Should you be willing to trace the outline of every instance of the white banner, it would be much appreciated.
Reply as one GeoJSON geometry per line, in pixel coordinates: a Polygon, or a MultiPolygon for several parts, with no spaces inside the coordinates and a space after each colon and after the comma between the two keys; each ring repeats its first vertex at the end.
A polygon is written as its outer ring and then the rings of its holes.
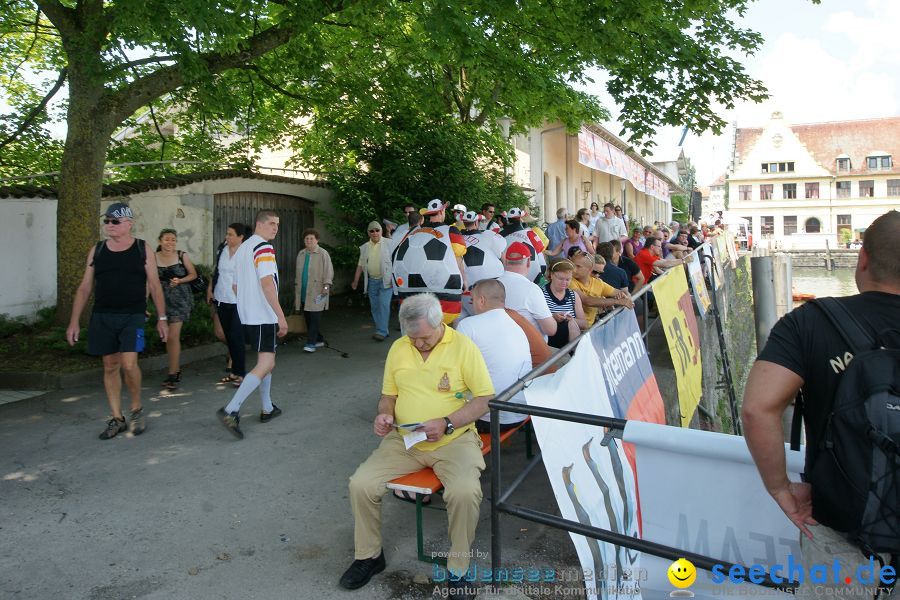
{"type": "Polygon", "coordinates": [[[669,201],[669,186],[665,181],[643,165],[612,144],[588,130],[582,129],[578,134],[579,150],[579,163],[592,169],[617,176],[627,180],[633,185],[636,190],[665,201],[669,201]]]}
{"type": "MultiPolygon", "coordinates": [[[[791,554],[795,563],[799,562],[799,532],[783,513],[765,489],[747,448],[743,437],[629,420],[624,433],[624,440],[635,445],[643,534],[643,539],[744,566],[761,565],[768,574],[774,565],[786,565],[791,554]]],[[[731,597],[788,596],[748,583],[739,586],[728,581],[715,583],[711,572],[700,569],[690,590],[698,598],[731,597]]],[[[647,598],[662,598],[675,590],[666,574],[672,561],[645,554],[640,561],[649,577],[642,587],[647,598]]],[[[797,482],[803,466],[803,451],[792,451],[786,446],[788,475],[797,482]]]]}
{"type": "MultiPolygon", "coordinates": [[[[572,360],[554,374],[537,378],[525,390],[527,404],[598,415],[624,418],[628,413],[664,420],[662,403],[633,311],[624,311],[603,327],[595,330],[580,342],[572,360]],[[617,392],[611,403],[608,389],[617,392]],[[607,382],[603,374],[616,380],[607,382]]],[[[533,417],[534,426],[544,462],[561,515],[569,520],[633,537],[639,537],[639,514],[632,462],[621,441],[607,435],[603,428],[557,420],[533,417]]],[[[640,552],[570,533],[585,574],[587,597],[594,599],[640,599],[642,582],[646,575],[640,567],[640,552]]]]}

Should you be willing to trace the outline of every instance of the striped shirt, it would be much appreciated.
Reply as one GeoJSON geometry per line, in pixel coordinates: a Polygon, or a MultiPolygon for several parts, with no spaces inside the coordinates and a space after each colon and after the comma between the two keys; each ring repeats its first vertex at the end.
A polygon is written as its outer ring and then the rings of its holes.
{"type": "Polygon", "coordinates": [[[573,317],[576,317],[575,308],[575,292],[570,289],[566,289],[562,300],[559,300],[550,290],[550,285],[549,283],[541,287],[548,307],[552,313],[558,313],[567,314],[573,317]]]}

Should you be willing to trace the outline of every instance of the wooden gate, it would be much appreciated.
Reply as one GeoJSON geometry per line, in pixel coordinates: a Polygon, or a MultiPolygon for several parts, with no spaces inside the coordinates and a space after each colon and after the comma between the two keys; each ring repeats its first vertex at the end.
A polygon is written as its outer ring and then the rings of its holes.
{"type": "Polygon", "coordinates": [[[306,199],[289,195],[248,191],[214,194],[214,239],[217,245],[223,240],[229,224],[237,222],[249,225],[251,234],[254,228],[255,215],[261,209],[272,209],[278,214],[280,223],[278,234],[273,242],[279,271],[279,297],[283,307],[289,310],[293,308],[296,257],[299,251],[304,247],[301,235],[304,230],[314,226],[314,203],[306,199]]]}

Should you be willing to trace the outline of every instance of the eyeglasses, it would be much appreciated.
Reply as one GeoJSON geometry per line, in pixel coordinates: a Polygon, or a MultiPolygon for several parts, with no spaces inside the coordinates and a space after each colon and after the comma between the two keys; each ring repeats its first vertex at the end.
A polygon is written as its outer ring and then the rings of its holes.
{"type": "Polygon", "coordinates": [[[122,221],[118,219],[104,219],[103,222],[104,224],[108,225],[110,224],[117,225],[121,224],[122,221]]]}
{"type": "Polygon", "coordinates": [[[368,230],[368,233],[379,233],[382,231],[379,229],[372,229],[368,230]]]}

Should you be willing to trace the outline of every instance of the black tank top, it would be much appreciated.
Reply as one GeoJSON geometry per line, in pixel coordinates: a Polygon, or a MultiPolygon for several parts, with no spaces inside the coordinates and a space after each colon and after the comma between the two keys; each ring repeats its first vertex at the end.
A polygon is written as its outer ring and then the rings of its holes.
{"type": "Polygon", "coordinates": [[[140,247],[146,243],[142,240],[135,239],[134,243],[124,251],[111,251],[105,241],[95,251],[93,262],[95,282],[95,290],[94,313],[141,314],[146,311],[146,281],[145,256],[140,247]]]}

